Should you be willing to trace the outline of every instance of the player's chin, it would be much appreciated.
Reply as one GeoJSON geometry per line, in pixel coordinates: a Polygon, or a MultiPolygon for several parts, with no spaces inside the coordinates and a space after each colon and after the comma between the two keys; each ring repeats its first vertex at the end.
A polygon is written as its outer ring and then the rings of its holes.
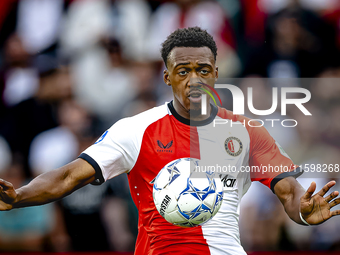
{"type": "Polygon", "coordinates": [[[195,104],[191,103],[190,106],[189,110],[190,116],[190,118],[195,118],[201,116],[202,114],[201,104],[195,104]]]}

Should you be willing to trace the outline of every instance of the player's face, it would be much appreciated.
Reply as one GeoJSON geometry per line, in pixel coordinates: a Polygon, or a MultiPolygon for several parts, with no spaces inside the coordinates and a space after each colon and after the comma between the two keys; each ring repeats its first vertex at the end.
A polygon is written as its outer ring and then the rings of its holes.
{"type": "MultiPolygon", "coordinates": [[[[197,82],[202,82],[211,86],[213,86],[218,76],[218,69],[215,65],[214,57],[212,51],[207,47],[194,48],[188,47],[176,47],[170,52],[167,63],[168,69],[164,71],[164,80],[166,84],[172,87],[174,98],[174,108],[182,117],[193,120],[202,120],[208,117],[210,115],[201,115],[201,104],[202,96],[205,92],[201,90],[202,85],[197,82]]],[[[210,98],[207,94],[207,108],[209,114],[210,112],[210,106],[209,101],[210,98]]]]}

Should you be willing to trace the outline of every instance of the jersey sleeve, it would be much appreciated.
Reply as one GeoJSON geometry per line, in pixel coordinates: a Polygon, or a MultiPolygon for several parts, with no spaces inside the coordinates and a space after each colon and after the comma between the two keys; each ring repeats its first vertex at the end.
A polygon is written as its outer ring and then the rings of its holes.
{"type": "Polygon", "coordinates": [[[123,119],[114,124],[111,128],[104,132],[102,136],[91,146],[84,151],[79,157],[91,164],[96,172],[96,180],[91,184],[98,185],[120,174],[129,172],[131,170],[135,163],[139,153],[138,142],[133,132],[128,118],[127,119],[123,119]]]}
{"type": "Polygon", "coordinates": [[[296,165],[292,161],[287,154],[283,149],[272,137],[264,127],[256,126],[251,127],[247,127],[250,137],[249,165],[252,170],[250,173],[252,181],[259,181],[268,187],[274,192],[274,188],[277,182],[284,178],[290,176],[297,177],[302,174],[302,170],[296,165]]]}

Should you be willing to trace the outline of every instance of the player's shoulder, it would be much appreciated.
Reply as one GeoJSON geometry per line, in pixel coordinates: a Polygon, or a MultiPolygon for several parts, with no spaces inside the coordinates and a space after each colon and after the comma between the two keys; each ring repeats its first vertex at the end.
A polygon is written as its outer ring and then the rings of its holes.
{"type": "Polygon", "coordinates": [[[133,116],[121,119],[114,124],[111,128],[122,128],[126,130],[134,129],[144,129],[151,124],[169,114],[168,110],[167,103],[164,104],[150,109],[133,116]]]}

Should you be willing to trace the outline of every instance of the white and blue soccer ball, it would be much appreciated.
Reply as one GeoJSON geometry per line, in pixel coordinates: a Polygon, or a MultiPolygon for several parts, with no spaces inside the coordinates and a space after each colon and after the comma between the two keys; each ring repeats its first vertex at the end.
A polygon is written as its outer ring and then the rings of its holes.
{"type": "Polygon", "coordinates": [[[155,205],[159,213],[169,222],[175,225],[185,227],[191,227],[200,225],[211,219],[218,211],[221,206],[223,197],[223,188],[220,179],[216,177],[214,172],[199,172],[199,160],[192,158],[182,158],[173,161],[164,166],[154,180],[153,193],[153,197],[155,205]]]}

